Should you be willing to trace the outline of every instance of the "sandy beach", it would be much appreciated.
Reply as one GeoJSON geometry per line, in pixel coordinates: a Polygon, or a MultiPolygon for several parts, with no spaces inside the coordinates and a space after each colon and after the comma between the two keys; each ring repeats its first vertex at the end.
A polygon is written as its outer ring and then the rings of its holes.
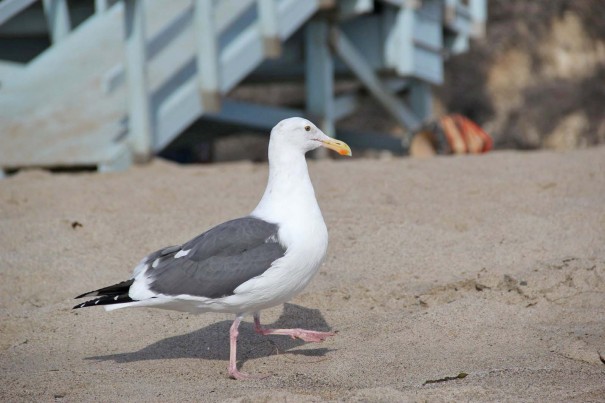
{"type": "Polygon", "coordinates": [[[227,377],[231,315],[213,314],[195,315],[148,309],[121,310],[109,313],[98,307],[72,311],[75,295],[129,278],[134,265],[150,251],[185,241],[216,224],[249,213],[263,193],[267,174],[267,164],[235,163],[200,166],[179,166],[159,160],[121,173],[52,174],[44,171],[26,171],[0,181],[0,401],[177,401],[386,401],[605,401],[605,147],[560,153],[502,151],[480,156],[440,157],[423,161],[401,158],[310,161],[310,173],[331,236],[327,259],[312,284],[289,304],[262,313],[266,325],[338,331],[337,336],[315,345],[277,336],[265,337],[255,334],[249,317],[240,328],[239,358],[242,372],[271,375],[263,380],[235,381],[227,377]]]}

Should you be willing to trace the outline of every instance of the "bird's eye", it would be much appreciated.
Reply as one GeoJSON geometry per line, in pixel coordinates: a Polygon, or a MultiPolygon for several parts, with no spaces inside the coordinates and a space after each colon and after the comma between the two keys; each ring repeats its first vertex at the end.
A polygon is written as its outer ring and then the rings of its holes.
{"type": "Polygon", "coordinates": [[[308,125],[307,125],[304,127],[305,131],[310,131],[311,129],[312,128],[308,125]]]}

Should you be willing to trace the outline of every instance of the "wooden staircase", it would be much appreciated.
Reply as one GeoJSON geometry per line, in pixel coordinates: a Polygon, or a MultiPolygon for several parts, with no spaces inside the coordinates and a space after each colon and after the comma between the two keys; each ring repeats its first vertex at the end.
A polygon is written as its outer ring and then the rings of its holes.
{"type": "MultiPolygon", "coordinates": [[[[307,80],[313,87],[308,93],[320,107],[301,112],[328,119],[324,125],[334,125],[333,103],[340,105],[331,95],[321,93],[333,75],[326,53],[337,55],[386,107],[406,126],[418,125],[424,116],[416,116],[389,90],[372,66],[379,65],[404,77],[417,78],[427,85],[438,84],[443,77],[439,67],[427,70],[427,64],[442,63],[441,51],[444,45],[430,18],[437,18],[438,30],[443,26],[443,4],[454,8],[452,19],[459,18],[458,3],[448,0],[402,1],[384,1],[385,17],[380,19],[391,34],[380,46],[382,50],[376,62],[366,63],[367,52],[357,50],[357,57],[347,61],[356,50],[346,29],[325,25],[335,18],[345,20],[366,14],[371,19],[375,2],[364,0],[344,0],[339,2],[322,0],[127,0],[114,3],[107,0],[95,0],[96,12],[75,29],[70,31],[66,0],[44,0],[51,31],[53,45],[25,66],[0,61],[0,168],[6,170],[28,167],[91,167],[103,171],[124,169],[137,159],[144,160],[161,150],[199,117],[206,114],[237,113],[246,107],[225,98],[226,94],[266,60],[279,57],[288,39],[305,24],[308,40],[322,41],[318,47],[306,47],[317,74],[307,80]],[[429,25],[435,40],[424,43],[419,37],[429,25]],[[342,32],[337,40],[335,32],[342,32]]],[[[0,26],[35,2],[31,0],[1,0],[0,5],[0,26]]],[[[266,114],[268,121],[297,111],[278,111],[251,108],[247,115],[266,114]]],[[[472,35],[473,25],[455,27],[463,39],[472,35]]],[[[473,20],[462,16],[461,22],[473,20]]]]}

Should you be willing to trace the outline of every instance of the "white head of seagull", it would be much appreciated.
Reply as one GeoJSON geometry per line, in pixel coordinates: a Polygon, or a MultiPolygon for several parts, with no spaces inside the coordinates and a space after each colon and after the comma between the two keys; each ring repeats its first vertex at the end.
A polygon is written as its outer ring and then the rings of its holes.
{"type": "Polygon", "coordinates": [[[269,159],[275,153],[297,152],[304,155],[307,152],[318,148],[322,146],[333,150],[342,155],[351,156],[351,150],[344,142],[334,139],[326,135],[312,123],[305,119],[297,117],[281,120],[272,130],[269,148],[269,159]]]}
{"type": "Polygon", "coordinates": [[[342,155],[351,155],[351,150],[345,143],[328,137],[307,119],[291,118],[279,122],[272,131],[269,146],[269,176],[266,189],[260,202],[250,215],[217,225],[182,245],[166,247],[148,255],[135,267],[133,275],[129,280],[83,294],[77,297],[98,297],[73,307],[78,308],[102,305],[108,310],[130,307],[152,307],[197,313],[210,312],[234,313],[236,317],[230,330],[230,351],[229,374],[232,378],[241,379],[248,376],[239,371],[236,364],[238,327],[244,315],[253,315],[256,332],[265,335],[286,335],[309,342],[320,342],[335,333],[297,329],[266,329],[260,325],[260,311],[287,302],[304,289],[319,268],[326,252],[328,241],[327,230],[317,203],[307,168],[305,153],[322,146],[336,151],[342,155]]]}

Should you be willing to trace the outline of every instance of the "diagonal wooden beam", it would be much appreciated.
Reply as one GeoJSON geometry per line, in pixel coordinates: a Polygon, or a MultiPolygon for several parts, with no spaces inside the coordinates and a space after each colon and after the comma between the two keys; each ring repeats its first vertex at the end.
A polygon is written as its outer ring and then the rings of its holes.
{"type": "Polygon", "coordinates": [[[4,24],[7,21],[19,13],[23,10],[38,0],[4,0],[0,2],[0,25],[4,24]]]}
{"type": "Polygon", "coordinates": [[[337,28],[333,28],[330,37],[330,42],[335,52],[362,83],[395,120],[411,132],[418,130],[421,126],[422,122],[402,101],[390,93],[389,89],[385,86],[374,72],[372,68],[366,61],[362,55],[349,40],[343,32],[337,28]]]}

